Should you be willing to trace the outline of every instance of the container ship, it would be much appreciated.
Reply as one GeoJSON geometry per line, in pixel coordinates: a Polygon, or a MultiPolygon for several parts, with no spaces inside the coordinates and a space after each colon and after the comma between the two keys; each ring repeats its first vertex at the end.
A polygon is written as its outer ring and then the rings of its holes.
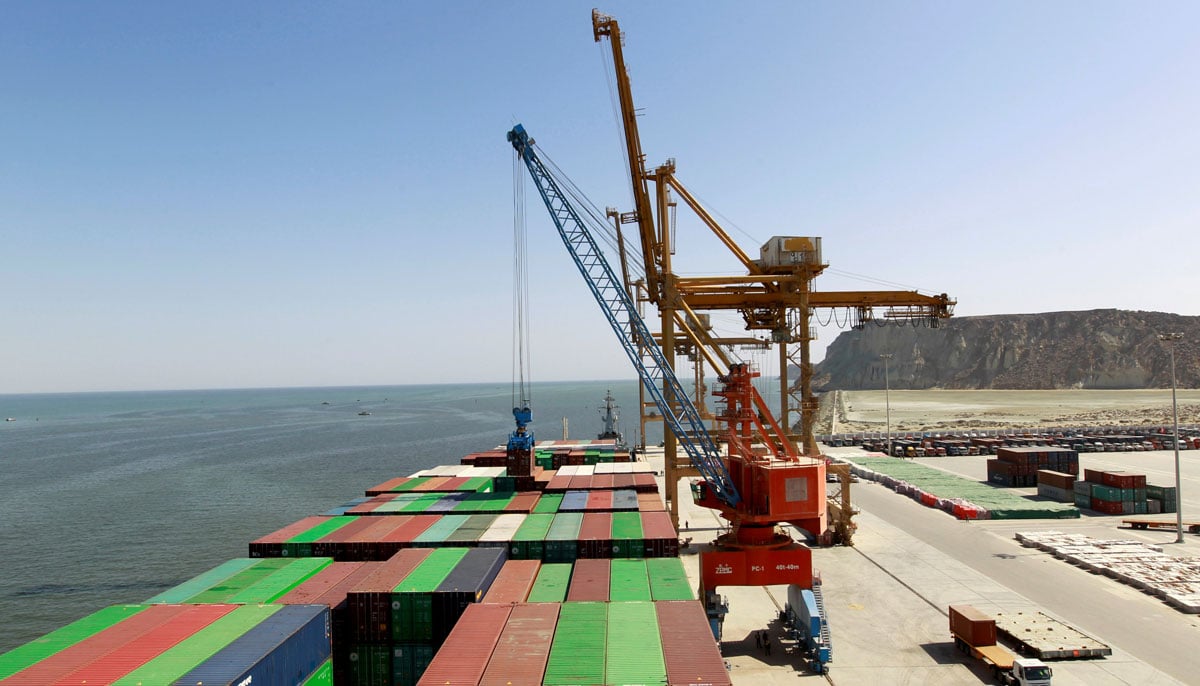
{"type": "Polygon", "coordinates": [[[249,542],[246,557],[231,560],[140,603],[110,606],[0,656],[0,685],[43,684],[338,685],[483,684],[730,684],[729,676],[707,618],[678,558],[679,542],[649,464],[633,461],[615,437],[589,441],[541,441],[519,466],[505,448],[465,455],[458,464],[431,468],[368,487],[360,497],[249,542]]]}

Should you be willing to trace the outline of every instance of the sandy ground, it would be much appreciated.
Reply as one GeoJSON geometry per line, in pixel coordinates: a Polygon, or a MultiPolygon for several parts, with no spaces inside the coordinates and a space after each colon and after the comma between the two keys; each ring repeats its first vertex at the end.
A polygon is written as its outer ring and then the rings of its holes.
{"type": "MultiPolygon", "coordinates": [[[[1086,390],[1013,391],[982,390],[966,391],[953,390],[891,391],[885,399],[885,391],[837,391],[824,394],[816,433],[844,433],[885,430],[889,405],[892,431],[987,429],[1003,428],[1172,425],[1171,389],[1108,391],[1086,390]]],[[[1200,424],[1200,389],[1180,389],[1177,393],[1180,426],[1200,424]]]]}

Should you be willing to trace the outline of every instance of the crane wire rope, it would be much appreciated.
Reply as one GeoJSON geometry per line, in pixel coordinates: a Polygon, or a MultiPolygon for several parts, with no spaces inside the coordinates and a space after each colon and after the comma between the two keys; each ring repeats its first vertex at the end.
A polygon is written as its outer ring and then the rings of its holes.
{"type": "Polygon", "coordinates": [[[529,301],[527,250],[527,228],[525,207],[524,166],[519,155],[513,154],[513,208],[514,212],[513,231],[513,369],[512,402],[514,407],[530,407],[532,377],[529,361],[529,301]]]}

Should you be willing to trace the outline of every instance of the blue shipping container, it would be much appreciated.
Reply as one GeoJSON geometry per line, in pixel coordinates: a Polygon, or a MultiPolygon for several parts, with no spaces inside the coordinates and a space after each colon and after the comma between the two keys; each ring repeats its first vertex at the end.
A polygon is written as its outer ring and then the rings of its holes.
{"type": "Polygon", "coordinates": [[[177,681],[175,686],[194,686],[201,683],[206,686],[250,684],[257,686],[294,686],[301,683],[331,656],[331,639],[329,607],[316,605],[287,605],[251,629],[177,681]]]}

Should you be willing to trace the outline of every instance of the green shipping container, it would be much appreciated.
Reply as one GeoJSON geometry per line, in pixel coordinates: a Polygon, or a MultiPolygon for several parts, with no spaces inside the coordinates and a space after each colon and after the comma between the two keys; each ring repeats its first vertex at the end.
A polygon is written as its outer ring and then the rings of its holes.
{"type": "Polygon", "coordinates": [[[392,645],[392,683],[396,686],[415,686],[431,662],[435,654],[435,650],[432,645],[416,643],[403,643],[392,645]]]}
{"type": "Polygon", "coordinates": [[[307,678],[302,682],[301,686],[333,686],[332,660],[330,659],[323,663],[307,678]]]}
{"type": "Polygon", "coordinates": [[[473,545],[483,533],[488,529],[498,516],[497,514],[477,514],[468,516],[466,521],[452,533],[446,537],[444,542],[448,545],[473,545]]]}
{"type": "MultiPolygon", "coordinates": [[[[186,599],[187,603],[197,604],[230,602],[230,598],[278,571],[291,565],[295,560],[291,558],[265,558],[256,560],[255,564],[248,567],[230,577],[215,584],[186,599]]],[[[318,558],[326,560],[331,558],[318,558]]]]}
{"type": "Polygon", "coordinates": [[[433,623],[432,594],[470,550],[464,547],[436,549],[392,591],[392,638],[394,643],[411,642],[431,642],[433,638],[433,623]]]}
{"type": "Polygon", "coordinates": [[[475,477],[467,480],[458,490],[464,491],[486,492],[494,490],[491,477],[475,477]]]}
{"type": "Polygon", "coordinates": [[[544,562],[573,562],[577,556],[577,543],[579,531],[584,513],[574,512],[576,513],[559,513],[555,515],[545,539],[544,562]]]}
{"type": "Polygon", "coordinates": [[[640,512],[615,512],[612,519],[613,558],[640,558],[644,556],[645,550],[640,512]]]}
{"type": "Polygon", "coordinates": [[[353,686],[392,686],[393,674],[391,660],[392,650],[390,645],[356,645],[351,648],[348,654],[348,658],[350,681],[353,686]]]}
{"type": "Polygon", "coordinates": [[[224,563],[215,568],[197,576],[157,595],[145,601],[149,604],[162,604],[183,603],[189,598],[213,586],[254,565],[259,560],[252,558],[235,558],[224,563]]]}
{"type": "MultiPolygon", "coordinates": [[[[545,686],[565,686],[581,684],[605,684],[605,658],[608,628],[607,614],[609,607],[617,604],[592,602],[570,602],[562,604],[543,680],[545,686]]],[[[657,632],[657,620],[651,616],[652,625],[657,632]]],[[[642,681],[629,681],[624,683],[653,683],[642,681]]],[[[620,632],[628,627],[619,627],[620,632]]]]}
{"type": "Polygon", "coordinates": [[[650,582],[647,571],[646,561],[633,559],[613,559],[610,568],[610,583],[609,598],[611,602],[636,601],[648,601],[652,600],[650,582]]]}
{"type": "Polygon", "coordinates": [[[145,610],[148,606],[144,604],[128,604],[107,607],[91,614],[35,640],[0,655],[0,679],[4,679],[41,661],[71,646],[113,626],[145,610]]]}
{"type": "Polygon", "coordinates": [[[466,522],[469,516],[461,514],[449,514],[443,516],[436,522],[416,537],[413,542],[415,547],[435,547],[441,544],[455,531],[466,522]]]}
{"type": "Polygon", "coordinates": [[[279,610],[284,606],[266,604],[241,606],[194,633],[153,659],[114,682],[113,686],[141,686],[145,684],[172,684],[190,672],[207,659],[221,650],[279,610]]]}
{"type": "Polygon", "coordinates": [[[556,514],[558,510],[564,495],[563,493],[543,493],[539,498],[532,511],[533,513],[546,514],[556,514]]]}
{"type": "Polygon", "coordinates": [[[666,673],[661,641],[654,604],[650,602],[609,603],[604,684],[666,684],[666,673]]]}
{"type": "Polygon", "coordinates": [[[664,557],[646,559],[647,570],[651,589],[652,600],[657,601],[682,600],[692,600],[696,599],[680,558],[674,557],[664,557]]]}
{"type": "Polygon", "coordinates": [[[526,602],[550,602],[559,603],[564,602],[567,594],[573,569],[573,565],[569,563],[562,563],[552,564],[548,563],[541,565],[533,586],[526,602]]]}
{"type": "Polygon", "coordinates": [[[1092,484],[1092,497],[1098,499],[1113,502],[1121,502],[1121,489],[1100,484],[1092,484]]]}
{"type": "Polygon", "coordinates": [[[511,559],[523,559],[542,560],[544,556],[544,540],[554,519],[554,514],[530,514],[524,521],[515,533],[509,547],[509,555],[511,559]]]}
{"type": "Polygon", "coordinates": [[[333,558],[301,558],[292,560],[292,564],[281,569],[232,596],[229,601],[235,603],[271,603],[284,595],[331,564],[333,558]]]}
{"type": "Polygon", "coordinates": [[[284,557],[308,557],[312,555],[311,544],[316,541],[359,519],[357,516],[342,515],[328,518],[323,522],[300,534],[293,537],[284,543],[282,553],[284,557]]]}
{"type": "Polygon", "coordinates": [[[394,491],[409,491],[428,482],[433,477],[415,477],[391,489],[394,491]]]}

